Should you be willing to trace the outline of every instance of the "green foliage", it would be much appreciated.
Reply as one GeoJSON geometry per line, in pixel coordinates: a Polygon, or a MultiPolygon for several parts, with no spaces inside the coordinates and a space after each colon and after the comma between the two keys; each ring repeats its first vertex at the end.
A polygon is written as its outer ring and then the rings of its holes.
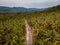
{"type": "Polygon", "coordinates": [[[60,20],[59,22],[60,18],[60,13],[56,12],[50,12],[52,13],[47,13],[47,16],[46,13],[35,14],[31,17],[33,18],[30,18],[30,22],[29,20],[31,26],[32,26],[34,30],[33,29],[34,33],[35,41],[35,45],[60,45],[59,41],[60,43],[60,35],[59,37],[60,33],[60,20]]]}
{"type": "MultiPolygon", "coordinates": [[[[60,12],[59,14],[60,11],[49,11],[51,12],[47,11],[43,11],[41,12],[35,12],[31,13],[33,12],[29,13],[25,13],[21,14],[23,13],[8,14],[0,14],[0,45],[26,45],[26,41],[25,34],[26,33],[25,28],[25,24],[24,19],[26,18],[28,20],[29,24],[33,29],[34,34],[33,35],[34,41],[34,45],[60,45],[60,12]]],[[[56,8],[55,7],[55,9],[56,9],[56,8]]],[[[52,10],[52,9],[51,8],[51,10],[52,10]]]]}
{"type": "Polygon", "coordinates": [[[24,19],[22,19],[23,17],[19,15],[20,16],[15,15],[11,14],[13,15],[0,15],[0,45],[24,45],[25,43],[25,34],[24,23],[24,19]],[[23,42],[23,43],[22,44],[22,42],[23,42]]]}

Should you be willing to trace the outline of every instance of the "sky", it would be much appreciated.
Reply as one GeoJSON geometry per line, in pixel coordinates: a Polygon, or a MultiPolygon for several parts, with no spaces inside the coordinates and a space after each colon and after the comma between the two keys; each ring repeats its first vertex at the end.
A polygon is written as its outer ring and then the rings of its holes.
{"type": "Polygon", "coordinates": [[[13,7],[20,7],[33,8],[45,8],[53,6],[60,5],[60,0],[0,0],[0,6],[4,6],[13,7]]]}

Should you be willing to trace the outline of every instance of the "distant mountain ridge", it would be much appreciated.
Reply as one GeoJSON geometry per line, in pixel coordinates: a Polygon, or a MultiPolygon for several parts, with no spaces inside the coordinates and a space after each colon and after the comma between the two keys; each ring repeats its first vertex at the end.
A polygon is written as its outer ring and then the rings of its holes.
{"type": "Polygon", "coordinates": [[[10,7],[0,6],[0,13],[4,13],[2,12],[7,13],[18,12],[27,12],[34,11],[38,11],[39,10],[40,11],[45,9],[43,8],[39,9],[35,8],[30,8],[18,7],[10,7]]]}
{"type": "Polygon", "coordinates": [[[60,11],[60,5],[56,5],[58,6],[55,6],[47,8],[39,8],[41,9],[35,8],[30,8],[18,7],[10,7],[0,6],[0,13],[12,13],[23,12],[27,12],[40,11],[44,11],[42,10],[49,12],[56,11],[60,11]]]}

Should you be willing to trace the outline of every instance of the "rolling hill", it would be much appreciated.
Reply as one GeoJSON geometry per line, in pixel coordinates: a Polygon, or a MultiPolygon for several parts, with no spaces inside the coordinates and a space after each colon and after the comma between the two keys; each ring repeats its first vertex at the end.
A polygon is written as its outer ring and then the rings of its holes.
{"type": "Polygon", "coordinates": [[[36,11],[40,10],[38,11],[44,10],[44,8],[39,9],[35,8],[30,8],[18,7],[10,7],[0,6],[0,13],[8,13],[19,12],[27,12],[36,11]]]}
{"type": "MultiPolygon", "coordinates": [[[[33,45],[60,45],[60,6],[59,5],[57,6],[52,7],[45,9],[47,10],[41,11],[30,12],[22,13],[10,13],[6,14],[8,13],[0,14],[0,45],[26,45],[26,33],[25,20],[28,21],[28,26],[29,24],[28,28],[30,25],[31,29],[31,30],[33,33],[32,32],[33,38],[33,45]]],[[[5,6],[3,10],[2,8],[4,7],[0,8],[0,11],[4,10],[2,11],[6,12],[4,11],[8,11],[12,10],[12,8],[6,7],[5,6]]],[[[13,10],[16,10],[15,6],[13,10]]]]}

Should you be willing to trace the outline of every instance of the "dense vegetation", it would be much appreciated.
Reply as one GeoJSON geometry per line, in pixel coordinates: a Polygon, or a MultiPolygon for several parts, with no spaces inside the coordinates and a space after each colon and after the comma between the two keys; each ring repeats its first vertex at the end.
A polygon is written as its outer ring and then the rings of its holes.
{"type": "Polygon", "coordinates": [[[8,14],[0,14],[0,45],[26,45],[26,40],[25,35],[26,31],[25,30],[25,26],[24,19],[27,19],[29,21],[29,25],[33,28],[34,34],[33,33],[34,39],[34,45],[60,45],[60,10],[58,9],[60,9],[58,6],[44,11],[39,12],[35,12],[31,13],[33,12],[23,13],[24,14],[20,13],[8,14]],[[57,9],[57,7],[58,7],[58,8],[57,9]]]}

